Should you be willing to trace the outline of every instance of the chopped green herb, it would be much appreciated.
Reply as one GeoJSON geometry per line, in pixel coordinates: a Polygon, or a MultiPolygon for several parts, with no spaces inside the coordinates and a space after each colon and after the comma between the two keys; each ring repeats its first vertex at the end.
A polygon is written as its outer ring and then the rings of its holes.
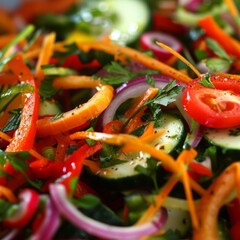
{"type": "Polygon", "coordinates": [[[46,79],[42,81],[41,82],[39,92],[40,95],[43,100],[48,99],[52,99],[52,98],[59,90],[53,87],[53,79],[46,79]]]}
{"type": "Polygon", "coordinates": [[[63,113],[59,113],[54,116],[50,118],[52,119],[50,120],[54,121],[62,117],[63,113]]]}
{"type": "Polygon", "coordinates": [[[210,78],[210,73],[209,72],[207,73],[203,76],[202,77],[198,82],[202,85],[209,88],[215,88],[215,87],[211,81],[210,78]]]}
{"type": "Polygon", "coordinates": [[[3,132],[7,132],[12,130],[16,130],[18,127],[20,123],[21,119],[21,113],[22,113],[21,109],[16,109],[9,112],[9,113],[13,114],[12,117],[9,118],[6,124],[1,130],[3,132]]]}

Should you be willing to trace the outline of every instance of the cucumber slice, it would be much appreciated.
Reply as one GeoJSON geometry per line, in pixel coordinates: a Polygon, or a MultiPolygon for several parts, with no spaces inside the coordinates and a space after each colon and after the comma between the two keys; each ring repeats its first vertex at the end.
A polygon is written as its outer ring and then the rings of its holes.
{"type": "MultiPolygon", "coordinates": [[[[138,186],[140,181],[143,180],[147,185],[146,179],[147,177],[141,174],[134,169],[138,165],[145,167],[147,167],[147,159],[150,157],[149,154],[142,152],[137,152],[135,153],[130,153],[122,154],[119,158],[126,161],[125,163],[119,164],[106,168],[101,168],[98,172],[96,177],[101,181],[105,182],[107,184],[116,188],[116,186],[120,186],[124,188],[129,188],[133,186],[138,186]]],[[[175,150],[181,143],[184,138],[185,133],[184,129],[184,125],[181,119],[177,116],[168,114],[164,114],[161,127],[155,129],[156,132],[161,130],[163,127],[165,130],[165,132],[151,143],[154,146],[158,149],[161,149],[168,153],[173,153],[175,150]]]]}
{"type": "Polygon", "coordinates": [[[52,101],[45,100],[40,102],[39,115],[40,117],[48,115],[54,115],[58,114],[62,112],[60,108],[57,103],[52,101]]]}
{"type": "MultiPolygon", "coordinates": [[[[99,34],[99,29],[102,29],[102,35],[107,34],[112,41],[122,45],[126,45],[131,43],[135,41],[146,28],[150,21],[150,11],[148,6],[146,2],[142,0],[102,0],[100,1],[91,1],[87,2],[85,7],[81,12],[82,18],[87,20],[91,18],[92,23],[93,21],[93,25],[101,21],[102,23],[95,31],[98,36],[99,34]],[[98,13],[96,16],[96,12],[98,13]]],[[[93,30],[92,30],[94,35],[94,28],[93,30]]]]}
{"type": "Polygon", "coordinates": [[[218,146],[222,148],[233,150],[239,150],[240,152],[240,127],[232,127],[234,128],[218,129],[214,129],[210,128],[206,129],[205,133],[204,134],[205,138],[212,144],[218,146]]]}

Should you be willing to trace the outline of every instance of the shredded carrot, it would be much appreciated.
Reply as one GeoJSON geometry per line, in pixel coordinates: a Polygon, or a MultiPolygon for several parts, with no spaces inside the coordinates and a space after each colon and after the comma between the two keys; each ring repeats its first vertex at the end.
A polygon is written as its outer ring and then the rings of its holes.
{"type": "Polygon", "coordinates": [[[94,88],[98,86],[100,86],[101,80],[99,79],[95,79],[89,76],[66,76],[64,77],[59,77],[55,78],[53,82],[53,86],[57,88],[68,89],[89,88],[94,88]]]}
{"type": "Polygon", "coordinates": [[[11,137],[4,133],[5,132],[0,131],[0,138],[1,138],[9,142],[11,141],[11,137]]]}
{"type": "Polygon", "coordinates": [[[147,108],[148,107],[144,107],[142,110],[141,108],[146,101],[153,98],[157,93],[158,92],[158,88],[149,88],[144,94],[144,95],[136,99],[125,114],[125,117],[128,118],[132,117],[129,122],[126,126],[124,130],[125,133],[130,133],[132,132],[143,124],[142,117],[144,113],[144,112],[147,108]],[[140,111],[138,110],[141,109],[140,111]],[[137,115],[134,115],[135,114],[137,115]]]}
{"type": "Polygon", "coordinates": [[[120,56],[129,58],[135,61],[139,62],[148,67],[151,69],[159,70],[163,74],[179,81],[185,83],[189,83],[192,79],[190,78],[186,75],[181,73],[175,69],[167,65],[140,52],[131,48],[123,46],[119,46],[112,43],[108,43],[102,42],[98,41],[100,42],[79,43],[77,43],[79,48],[86,52],[92,49],[99,50],[106,52],[115,56],[120,56]]]}
{"type": "Polygon", "coordinates": [[[37,80],[40,81],[44,78],[44,74],[41,68],[42,65],[48,64],[51,57],[53,53],[55,38],[56,38],[56,34],[54,32],[49,34],[48,33],[44,39],[42,48],[39,56],[38,61],[36,65],[36,69],[35,69],[37,80]]]}
{"type": "Polygon", "coordinates": [[[240,200],[240,165],[236,165],[236,178],[235,182],[236,180],[237,191],[237,195],[240,200]]]}
{"type": "Polygon", "coordinates": [[[2,197],[2,196],[6,198],[9,202],[14,203],[16,203],[18,201],[11,189],[8,188],[0,185],[0,197],[2,197]]]}
{"type": "Polygon", "coordinates": [[[133,102],[133,103],[125,113],[126,114],[124,114],[126,118],[129,118],[133,116],[135,112],[137,112],[147,100],[152,99],[157,93],[159,89],[157,88],[152,88],[150,87],[145,93],[134,101],[133,102]]]}
{"type": "Polygon", "coordinates": [[[165,200],[176,184],[178,183],[179,179],[180,178],[176,177],[176,174],[173,174],[168,180],[167,182],[160,191],[160,192],[156,197],[154,203],[150,205],[148,209],[144,212],[140,219],[137,221],[136,225],[139,225],[144,223],[150,220],[161,207],[163,204],[165,200]]]}
{"type": "MultiPolygon", "coordinates": [[[[70,140],[90,138],[97,141],[102,141],[111,144],[120,146],[125,145],[129,150],[136,151],[142,151],[148,153],[153,157],[159,160],[160,161],[169,168],[172,172],[177,173],[179,172],[179,168],[178,165],[172,156],[169,155],[163,151],[159,149],[157,149],[153,146],[140,140],[139,138],[132,135],[124,134],[108,134],[97,132],[76,132],[68,136],[72,139],[70,140]]],[[[205,191],[195,181],[191,179],[190,182],[192,188],[198,193],[202,195],[205,191]]]]}
{"type": "Polygon", "coordinates": [[[190,68],[194,71],[193,72],[198,76],[196,77],[200,77],[201,75],[199,71],[186,59],[180,54],[174,50],[170,47],[165,44],[164,44],[160,42],[156,42],[156,44],[165,49],[171,53],[183,62],[190,68]]]}
{"type": "Polygon", "coordinates": [[[229,10],[233,17],[234,15],[234,17],[238,16],[238,10],[233,0],[224,0],[225,4],[227,5],[229,10]]]}
{"type": "Polygon", "coordinates": [[[235,162],[226,168],[220,175],[212,184],[207,191],[202,197],[198,205],[198,208],[199,228],[195,229],[194,233],[193,240],[212,239],[218,239],[218,230],[217,226],[218,226],[217,222],[218,216],[219,211],[222,206],[227,198],[236,187],[236,179],[237,169],[239,168],[240,164],[239,162],[235,162]]]}
{"type": "Polygon", "coordinates": [[[144,139],[150,135],[154,134],[154,127],[152,123],[153,122],[150,122],[145,129],[143,133],[139,138],[140,139],[143,141],[145,141],[142,139],[144,139]]]}
{"type": "Polygon", "coordinates": [[[219,26],[216,22],[212,16],[208,15],[200,20],[199,23],[200,27],[205,31],[206,35],[218,42],[224,49],[227,53],[233,56],[236,56],[239,60],[240,56],[240,43],[232,37],[221,28],[219,26]]]}

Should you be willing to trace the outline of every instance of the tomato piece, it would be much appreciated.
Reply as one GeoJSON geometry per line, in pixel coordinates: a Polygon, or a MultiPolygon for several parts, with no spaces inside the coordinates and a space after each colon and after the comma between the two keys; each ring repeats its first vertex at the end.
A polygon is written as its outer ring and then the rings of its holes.
{"type": "Polygon", "coordinates": [[[194,81],[187,86],[186,87],[183,92],[182,99],[183,106],[185,110],[193,119],[199,123],[208,127],[219,128],[224,128],[236,126],[240,124],[240,80],[218,76],[211,76],[210,80],[216,88],[205,87],[197,82],[199,81],[194,81]]]}

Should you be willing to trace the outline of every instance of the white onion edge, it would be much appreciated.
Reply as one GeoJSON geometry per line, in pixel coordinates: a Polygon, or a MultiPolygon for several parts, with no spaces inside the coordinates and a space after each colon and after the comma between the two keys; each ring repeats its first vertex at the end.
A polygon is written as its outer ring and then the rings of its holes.
{"type": "Polygon", "coordinates": [[[65,188],[62,184],[51,184],[49,190],[50,188],[50,194],[54,203],[61,214],[73,224],[91,235],[98,237],[101,237],[105,239],[139,239],[140,237],[152,235],[161,229],[164,225],[167,219],[167,213],[163,211],[159,211],[153,219],[152,221],[141,225],[123,227],[121,226],[114,226],[99,222],[91,218],[90,218],[83,214],[68,200],[65,188]]]}

